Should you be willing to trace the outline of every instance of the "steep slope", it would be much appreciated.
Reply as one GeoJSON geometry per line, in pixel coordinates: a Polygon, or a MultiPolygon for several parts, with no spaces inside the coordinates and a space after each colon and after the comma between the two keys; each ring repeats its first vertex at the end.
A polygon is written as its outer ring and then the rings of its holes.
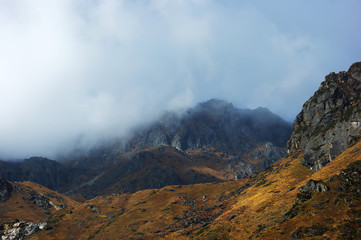
{"type": "Polygon", "coordinates": [[[288,158],[276,163],[269,173],[265,172],[263,180],[247,189],[245,194],[237,197],[237,202],[233,204],[231,210],[218,218],[204,233],[200,234],[199,239],[212,239],[216,236],[223,239],[336,239],[340,238],[355,239],[359,236],[361,203],[359,199],[360,186],[359,182],[361,149],[361,142],[358,142],[355,146],[347,150],[328,165],[315,173],[312,172],[300,164],[302,154],[297,158],[288,158]]]}
{"type": "Polygon", "coordinates": [[[356,140],[360,138],[361,122],[361,62],[357,62],[352,65],[347,72],[333,73],[327,75],[324,82],[322,82],[320,87],[315,93],[304,105],[301,112],[297,116],[293,126],[294,130],[289,140],[288,147],[291,153],[301,149],[306,150],[301,163],[310,168],[314,171],[318,170],[334,159],[348,147],[352,145],[356,140]]]}

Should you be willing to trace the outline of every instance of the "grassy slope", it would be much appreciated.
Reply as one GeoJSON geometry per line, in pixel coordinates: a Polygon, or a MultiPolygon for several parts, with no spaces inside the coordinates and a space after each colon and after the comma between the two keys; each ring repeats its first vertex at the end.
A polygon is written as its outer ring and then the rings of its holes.
{"type": "Polygon", "coordinates": [[[67,197],[49,189],[35,183],[29,182],[23,182],[21,183],[12,183],[13,189],[11,197],[5,202],[0,202],[0,225],[13,222],[17,219],[24,221],[35,222],[39,222],[43,221],[48,218],[47,212],[53,214],[60,210],[62,204],[64,204],[66,207],[60,211],[66,211],[76,206],[77,202],[67,197]],[[29,200],[27,197],[32,191],[41,195],[48,195],[52,205],[48,210],[44,210],[36,205],[33,200],[29,200]]]}
{"type": "MultiPolygon", "coordinates": [[[[72,214],[56,213],[50,217],[57,220],[49,224],[53,229],[38,232],[32,239],[176,239],[290,239],[291,234],[311,226],[325,227],[329,230],[321,232],[324,236],[334,239],[344,231],[342,227],[346,220],[350,218],[350,203],[343,200],[341,195],[341,201],[335,201],[340,197],[340,193],[336,191],[341,180],[327,182],[326,180],[343,169],[350,163],[361,159],[361,142],[359,142],[317,173],[314,173],[300,164],[301,153],[281,160],[254,178],[215,184],[199,184],[184,186],[168,186],[158,190],[145,190],[132,194],[111,195],[99,197],[83,203],[74,208],[72,214]],[[295,217],[284,221],[285,213],[291,209],[299,192],[298,188],[306,184],[309,179],[322,180],[332,189],[325,193],[314,193],[311,199],[303,203],[301,208],[295,217]]],[[[322,236],[314,236],[307,233],[304,238],[322,239],[322,236]]],[[[360,203],[356,201],[353,207],[358,209],[360,203]]]]}

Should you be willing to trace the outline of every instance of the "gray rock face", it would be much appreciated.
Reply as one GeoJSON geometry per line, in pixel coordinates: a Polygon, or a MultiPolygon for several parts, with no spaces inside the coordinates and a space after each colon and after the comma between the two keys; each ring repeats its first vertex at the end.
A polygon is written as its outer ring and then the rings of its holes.
{"type": "Polygon", "coordinates": [[[2,240],[13,240],[24,239],[28,236],[38,231],[43,229],[47,224],[48,223],[38,223],[28,222],[20,221],[22,222],[17,222],[11,225],[6,225],[2,236],[1,237],[2,240]]]}
{"type": "Polygon", "coordinates": [[[299,190],[301,193],[316,192],[327,192],[329,189],[325,184],[323,181],[319,181],[313,180],[312,179],[308,181],[307,184],[299,188],[299,190]]]}
{"type": "Polygon", "coordinates": [[[50,205],[48,197],[42,195],[34,191],[31,191],[26,198],[27,199],[33,201],[33,204],[37,205],[39,207],[44,208],[42,209],[47,210],[51,207],[51,203],[50,205]]]}
{"type": "Polygon", "coordinates": [[[335,158],[356,141],[358,140],[361,129],[361,62],[357,62],[352,65],[347,72],[331,73],[325,77],[325,81],[321,83],[320,87],[315,93],[303,106],[302,110],[297,116],[293,126],[293,132],[288,143],[289,152],[292,153],[300,149],[304,149],[304,156],[301,163],[316,172],[335,158]]]}
{"type": "MultiPolygon", "coordinates": [[[[254,110],[244,109],[237,109],[230,103],[221,100],[213,99],[200,104],[181,115],[173,113],[168,113],[159,121],[139,132],[135,138],[131,141],[131,148],[135,146],[141,149],[159,146],[166,146],[173,147],[181,151],[210,147],[214,147],[218,150],[225,152],[235,153],[244,152],[260,144],[271,143],[270,147],[275,147],[284,148],[291,132],[289,124],[282,119],[265,108],[258,108],[254,110]]],[[[131,149],[124,149],[128,151],[131,149]]]]}

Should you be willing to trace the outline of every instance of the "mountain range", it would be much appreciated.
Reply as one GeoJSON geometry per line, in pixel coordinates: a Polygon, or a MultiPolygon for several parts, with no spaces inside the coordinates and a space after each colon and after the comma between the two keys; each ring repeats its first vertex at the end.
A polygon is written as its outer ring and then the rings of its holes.
{"type": "Polygon", "coordinates": [[[33,157],[20,162],[0,162],[0,175],[11,181],[32,181],[66,194],[88,199],[103,194],[109,194],[115,192],[133,192],[144,189],[159,188],[174,184],[190,184],[208,182],[218,182],[226,180],[243,178],[261,171],[286,155],[287,140],[291,133],[291,125],[265,108],[258,108],[254,110],[236,108],[230,103],[220,100],[212,99],[182,113],[170,112],[165,113],[159,120],[146,126],[139,127],[128,140],[118,141],[93,149],[87,153],[64,157],[60,163],[41,157],[33,157]]]}
{"type": "Polygon", "coordinates": [[[348,71],[328,74],[315,93],[303,106],[296,118],[291,131],[289,124],[265,109],[241,110],[224,101],[211,100],[201,104],[181,114],[167,113],[159,121],[139,129],[130,140],[117,142],[72,159],[65,159],[62,163],[40,158],[31,158],[19,163],[1,162],[0,199],[1,234],[3,239],[22,236],[32,239],[361,239],[361,138],[361,61],[351,65],[348,71]],[[75,199],[70,198],[40,185],[30,182],[11,182],[11,176],[28,176],[42,181],[41,176],[54,177],[51,171],[59,171],[58,180],[51,182],[52,187],[75,199]],[[47,167],[35,167],[38,162],[47,167]]]}

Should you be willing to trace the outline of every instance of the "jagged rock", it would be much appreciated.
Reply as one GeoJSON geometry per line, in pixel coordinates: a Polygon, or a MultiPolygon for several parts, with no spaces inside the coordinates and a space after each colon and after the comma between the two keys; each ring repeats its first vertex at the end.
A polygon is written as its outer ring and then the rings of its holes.
{"type": "Polygon", "coordinates": [[[12,225],[8,225],[5,227],[3,235],[1,237],[2,240],[20,240],[25,238],[25,237],[30,235],[38,231],[43,229],[47,224],[46,222],[41,223],[37,223],[20,221],[21,222],[17,222],[12,225]]]}
{"type": "Polygon", "coordinates": [[[330,229],[326,226],[318,224],[316,224],[310,227],[301,227],[297,229],[297,231],[291,234],[291,238],[294,239],[298,239],[308,237],[321,236],[330,229]]]}
{"type": "Polygon", "coordinates": [[[303,106],[302,110],[297,116],[293,125],[293,131],[288,143],[289,152],[293,153],[300,149],[304,149],[304,156],[301,163],[314,171],[318,170],[334,159],[358,139],[361,128],[361,62],[353,64],[347,72],[331,73],[325,77],[325,80],[314,94],[303,106]]]}
{"type": "Polygon", "coordinates": [[[0,202],[4,202],[8,200],[11,196],[11,195],[13,188],[11,184],[3,178],[0,177],[0,202]]]}
{"type": "Polygon", "coordinates": [[[325,184],[323,181],[316,181],[311,179],[311,180],[308,181],[307,184],[299,188],[299,190],[301,193],[316,192],[327,192],[329,189],[325,184]]]}
{"type": "Polygon", "coordinates": [[[26,199],[34,201],[32,202],[39,207],[43,208],[41,209],[48,210],[51,206],[51,205],[48,198],[45,196],[38,193],[34,191],[32,191],[27,195],[26,199]]]}

